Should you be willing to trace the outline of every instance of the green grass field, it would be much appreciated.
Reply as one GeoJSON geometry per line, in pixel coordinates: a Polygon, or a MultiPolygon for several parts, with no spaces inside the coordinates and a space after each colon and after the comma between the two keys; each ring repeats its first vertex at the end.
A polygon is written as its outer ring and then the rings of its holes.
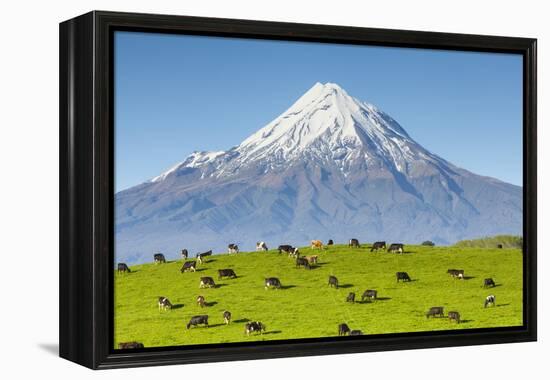
{"type": "Polygon", "coordinates": [[[401,255],[384,252],[371,253],[369,248],[352,249],[345,246],[335,246],[321,251],[305,247],[300,249],[302,255],[320,254],[320,263],[316,269],[295,269],[295,260],[275,251],[214,255],[194,273],[180,273],[182,260],[155,265],[151,264],[131,266],[132,273],[115,275],[115,348],[120,342],[141,341],[146,347],[336,336],[338,324],[345,322],[353,329],[359,329],[365,334],[371,334],[513,326],[522,325],[522,254],[520,249],[508,249],[406,246],[406,253],[401,255]],[[463,322],[458,325],[445,318],[426,318],[425,313],[431,306],[444,306],[446,311],[459,311],[463,322]],[[358,300],[365,289],[376,289],[380,299],[371,303],[345,303],[348,292],[355,292],[358,300]],[[268,327],[265,334],[247,336],[243,333],[246,321],[260,321],[268,327]],[[208,314],[210,327],[193,327],[187,331],[186,326],[191,316],[208,314]],[[264,277],[279,277],[284,289],[264,289],[264,277]],[[203,276],[212,276],[219,286],[211,289],[199,289],[199,278],[203,276]],[[233,268],[239,278],[217,280],[217,269],[233,268]],[[158,296],[166,296],[174,305],[173,310],[159,311],[157,304],[158,296]],[[396,271],[407,271],[413,281],[397,284],[395,276],[396,271]],[[446,273],[449,268],[465,270],[465,280],[454,279],[446,273]],[[495,294],[497,307],[483,308],[484,298],[490,294],[495,294]],[[339,290],[327,286],[329,275],[336,275],[340,284],[339,290]],[[483,279],[491,276],[497,284],[495,288],[483,289],[483,279]],[[232,324],[223,324],[222,312],[228,309],[232,314],[232,324]],[[195,303],[197,295],[203,295],[210,306],[202,308],[195,303]]]}

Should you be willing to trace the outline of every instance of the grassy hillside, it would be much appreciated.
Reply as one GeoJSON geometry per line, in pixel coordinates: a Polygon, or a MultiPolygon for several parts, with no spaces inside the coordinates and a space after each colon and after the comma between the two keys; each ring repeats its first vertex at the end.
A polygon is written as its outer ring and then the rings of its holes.
{"type": "Polygon", "coordinates": [[[503,248],[513,248],[522,249],[523,244],[523,240],[521,236],[507,235],[499,235],[495,236],[487,237],[476,239],[468,240],[464,240],[460,241],[455,244],[458,247],[467,247],[490,248],[497,248],[499,244],[503,246],[503,248]]]}
{"type": "MultiPolygon", "coordinates": [[[[262,253],[255,252],[213,256],[194,273],[179,273],[183,261],[133,266],[130,274],[115,274],[115,348],[119,342],[140,341],[147,347],[260,340],[273,340],[337,335],[337,324],[345,322],[353,329],[360,329],[366,334],[510,326],[522,325],[522,255],[519,249],[406,246],[407,254],[370,253],[368,248],[353,249],[343,246],[335,246],[320,252],[320,265],[313,270],[296,269],[292,259],[273,251],[262,253]],[[425,313],[432,306],[445,306],[445,312],[458,310],[464,322],[458,325],[445,318],[426,319],[425,313]],[[370,303],[345,303],[348,292],[355,292],[358,300],[365,289],[377,289],[380,300],[370,303]],[[248,321],[262,321],[267,327],[267,333],[248,337],[244,333],[244,323],[248,321]],[[198,327],[187,330],[185,326],[191,316],[209,314],[210,328],[198,327]],[[279,277],[284,289],[263,290],[264,277],[279,277]],[[232,268],[239,275],[237,279],[217,280],[217,269],[232,268]],[[158,312],[157,296],[166,296],[175,306],[173,310],[158,312]],[[200,276],[212,276],[219,286],[212,289],[199,289],[200,276]],[[407,283],[396,283],[396,271],[407,271],[414,281],[407,283]],[[466,280],[453,279],[446,272],[450,268],[465,270],[466,280]],[[490,294],[496,295],[497,307],[483,309],[484,298],[490,294]],[[338,289],[328,288],[327,281],[329,275],[336,275],[341,285],[338,289]],[[231,311],[234,321],[228,326],[223,324],[222,314],[225,309],[231,311]],[[491,276],[498,285],[492,289],[482,289],[483,280],[491,276]],[[197,295],[203,295],[210,306],[201,309],[195,302],[197,295]]],[[[302,254],[312,254],[311,248],[301,248],[302,254]]]]}

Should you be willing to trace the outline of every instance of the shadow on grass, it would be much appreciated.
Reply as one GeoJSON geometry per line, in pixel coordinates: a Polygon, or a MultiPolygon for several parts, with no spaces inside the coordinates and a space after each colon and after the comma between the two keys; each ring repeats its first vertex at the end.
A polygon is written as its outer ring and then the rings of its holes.
{"type": "Polygon", "coordinates": [[[470,320],[466,319],[464,320],[460,320],[460,324],[459,322],[460,326],[462,324],[473,322],[473,320],[470,320]]]}
{"type": "Polygon", "coordinates": [[[286,286],[281,286],[280,289],[284,289],[282,290],[294,288],[297,286],[293,285],[284,285],[286,286]]]}
{"type": "Polygon", "coordinates": [[[214,324],[209,324],[208,327],[210,328],[215,327],[224,326],[227,324],[223,323],[218,323],[214,324]]]}
{"type": "Polygon", "coordinates": [[[205,302],[205,306],[208,307],[214,306],[219,303],[217,301],[213,301],[211,302],[205,302]]]}
{"type": "Polygon", "coordinates": [[[184,304],[174,304],[172,307],[173,310],[183,308],[184,306],[184,304]]]}
{"type": "Polygon", "coordinates": [[[250,319],[246,318],[242,318],[237,320],[231,321],[234,323],[245,323],[250,321],[250,319]]]}
{"type": "Polygon", "coordinates": [[[339,285],[338,288],[340,288],[345,289],[353,287],[353,284],[341,284],[343,285],[339,285]]]}
{"type": "Polygon", "coordinates": [[[473,276],[464,276],[463,279],[465,280],[469,280],[474,279],[477,277],[473,276]]]}
{"type": "Polygon", "coordinates": [[[378,301],[387,301],[393,299],[390,297],[379,297],[375,300],[378,301]]]}
{"type": "Polygon", "coordinates": [[[221,287],[228,286],[228,284],[223,283],[220,283],[216,284],[214,288],[219,288],[221,287]]]}
{"type": "Polygon", "coordinates": [[[279,330],[272,330],[274,331],[269,331],[263,332],[263,334],[262,335],[277,334],[281,333],[283,331],[279,330]]]}
{"type": "MultiPolygon", "coordinates": [[[[498,304],[494,306],[496,307],[505,307],[510,305],[510,303],[506,303],[504,304],[498,304]]],[[[490,306],[486,307],[489,308],[489,307],[490,306]]]]}

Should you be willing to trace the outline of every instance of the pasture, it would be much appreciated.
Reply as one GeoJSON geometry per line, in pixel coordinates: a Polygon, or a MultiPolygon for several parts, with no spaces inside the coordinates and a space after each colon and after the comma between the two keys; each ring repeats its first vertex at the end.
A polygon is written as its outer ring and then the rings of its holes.
{"type": "Polygon", "coordinates": [[[131,273],[115,273],[115,349],[119,342],[139,341],[147,347],[337,336],[339,323],[347,323],[351,329],[362,330],[363,334],[375,334],[439,330],[515,326],[522,324],[522,253],[520,249],[498,249],[488,248],[405,246],[405,253],[370,252],[370,244],[353,249],[343,245],[336,245],[321,251],[305,247],[299,248],[302,255],[319,254],[319,264],[311,270],[295,267],[295,260],[276,251],[213,255],[194,272],[179,273],[184,260],[168,261],[164,264],[149,264],[130,266],[131,273]],[[463,323],[450,322],[447,318],[426,318],[426,312],[433,306],[444,306],[445,317],[449,311],[459,311],[463,323]],[[264,334],[247,336],[243,331],[247,321],[261,321],[268,328],[264,334]],[[210,326],[185,329],[190,317],[207,313],[210,326]],[[281,289],[264,289],[265,277],[278,277],[283,285],[281,289]],[[366,289],[378,290],[378,301],[361,303],[361,296],[366,289]],[[199,289],[199,278],[210,275],[217,284],[217,288],[199,289]],[[233,268],[238,278],[218,280],[217,269],[233,268]],[[174,306],[172,310],[159,311],[157,304],[159,295],[167,297],[174,306]],[[464,269],[465,279],[455,279],[445,272],[450,268],[464,269]],[[400,271],[407,272],[413,281],[397,283],[395,274],[400,271]],[[491,294],[496,295],[496,307],[483,308],[485,297],[491,294]],[[336,289],[328,286],[328,275],[337,276],[340,287],[336,289]],[[496,287],[487,289],[482,288],[484,278],[495,279],[496,287]],[[232,323],[224,325],[222,315],[225,310],[232,312],[232,323]],[[195,303],[198,295],[204,295],[207,307],[202,308],[195,303]],[[356,292],[356,303],[347,303],[346,298],[349,292],[356,292]]]}

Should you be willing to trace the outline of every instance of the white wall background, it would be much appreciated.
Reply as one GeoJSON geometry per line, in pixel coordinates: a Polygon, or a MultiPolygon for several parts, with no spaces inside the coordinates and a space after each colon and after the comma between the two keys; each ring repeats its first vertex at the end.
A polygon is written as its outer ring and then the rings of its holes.
{"type": "Polygon", "coordinates": [[[208,379],[296,378],[304,375],[315,379],[349,377],[353,378],[460,379],[516,379],[526,375],[541,378],[548,374],[549,329],[547,321],[549,282],[542,276],[548,269],[547,251],[550,247],[550,203],[546,199],[549,195],[550,155],[544,147],[550,145],[550,135],[547,131],[548,114],[545,109],[548,104],[550,31],[546,1],[471,1],[404,0],[398,1],[327,1],[271,0],[267,1],[221,0],[182,1],[140,0],[109,1],[101,0],[57,1],[19,1],[3,2],[0,39],[0,92],[1,96],[0,121],[0,203],[2,263],[0,267],[0,373],[5,379],[35,376],[50,378],[115,378],[122,376],[134,379],[178,377],[208,379]],[[539,342],[533,343],[285,359],[93,372],[57,357],[58,313],[58,23],[94,9],[344,25],[449,32],[535,37],[539,39],[539,106],[539,342]]]}

